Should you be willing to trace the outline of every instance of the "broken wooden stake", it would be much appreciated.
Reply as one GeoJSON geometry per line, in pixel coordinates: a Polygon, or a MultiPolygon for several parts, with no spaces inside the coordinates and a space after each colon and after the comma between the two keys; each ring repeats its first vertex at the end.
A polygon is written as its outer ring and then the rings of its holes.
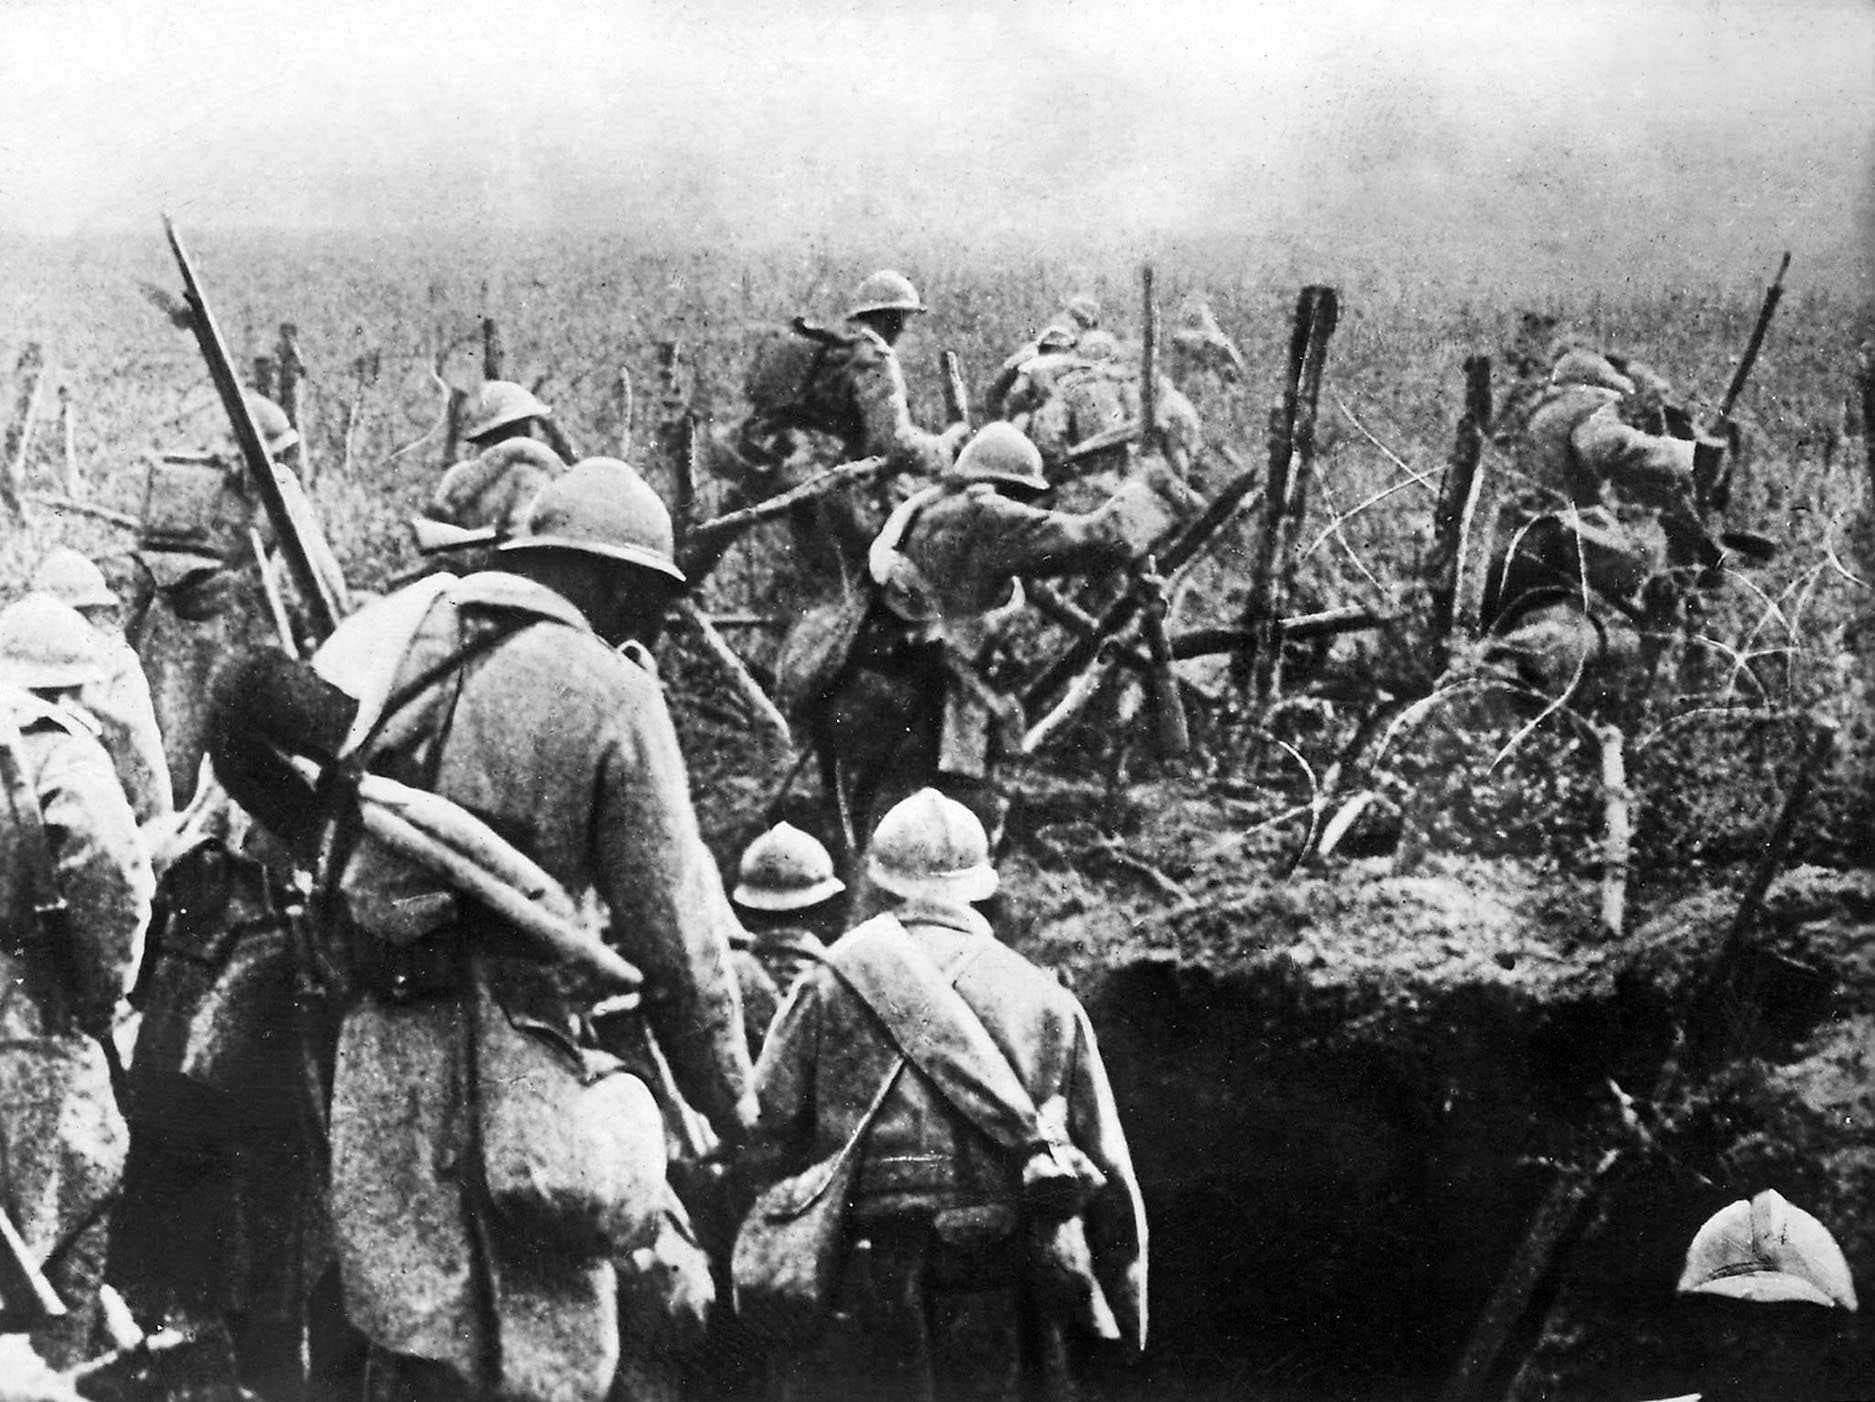
{"type": "Polygon", "coordinates": [[[59,392],[59,412],[62,448],[63,486],[67,495],[76,501],[87,495],[86,484],[78,462],[76,447],[75,412],[69,387],[61,385],[59,392]]]}
{"type": "Polygon", "coordinates": [[[1601,934],[1606,938],[1617,938],[1624,932],[1626,900],[1631,864],[1632,832],[1632,792],[1627,782],[1623,732],[1613,724],[1598,724],[1594,728],[1600,750],[1604,811],[1600,920],[1601,934]]]}
{"type": "Polygon", "coordinates": [[[1422,573],[1432,602],[1429,643],[1437,671],[1445,669],[1451,636],[1472,637],[1480,625],[1492,513],[1483,506],[1488,474],[1482,470],[1482,450],[1493,421],[1490,357],[1475,354],[1465,361],[1466,390],[1464,411],[1457,426],[1454,445],[1435,510],[1433,538],[1422,573]]]}
{"type": "Polygon", "coordinates": [[[21,511],[19,494],[23,484],[26,459],[30,448],[34,423],[43,386],[44,360],[41,345],[34,341],[26,343],[16,363],[16,376],[19,381],[13,422],[8,427],[4,448],[4,480],[0,480],[0,490],[10,508],[17,514],[21,511]]]}
{"type": "Polygon", "coordinates": [[[493,381],[505,378],[505,347],[498,324],[494,318],[485,316],[482,320],[483,362],[483,375],[485,380],[493,381]]]}
{"type": "Polygon", "coordinates": [[[279,339],[276,345],[278,404],[299,437],[299,441],[279,455],[283,464],[298,471],[305,486],[312,486],[314,468],[309,451],[301,390],[306,377],[306,368],[298,343],[298,331],[295,323],[285,322],[279,326],[279,339]]]}

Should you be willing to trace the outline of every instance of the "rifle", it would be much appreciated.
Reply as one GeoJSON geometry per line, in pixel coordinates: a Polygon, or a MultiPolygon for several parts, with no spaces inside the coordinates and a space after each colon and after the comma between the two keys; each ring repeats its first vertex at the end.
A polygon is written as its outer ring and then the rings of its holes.
{"type": "Polygon", "coordinates": [[[318,571],[285,500],[274,467],[247,406],[220,333],[172,219],[164,215],[165,233],[184,280],[184,297],[190,311],[190,322],[231,426],[244,464],[276,535],[280,549],[320,638],[330,634],[339,622],[339,605],[318,571]]]}
{"type": "Polygon", "coordinates": [[[1758,315],[1708,436],[1713,441],[1697,440],[1695,449],[1694,479],[1697,503],[1702,516],[1708,510],[1724,510],[1729,504],[1732,462],[1736,457],[1735,445],[1730,444],[1733,436],[1732,414],[1757,360],[1770,325],[1783,295],[1783,281],[1791,261],[1791,253],[1785,251],[1772,281],[1765,292],[1758,315]],[[1721,444],[1733,447],[1730,454],[1721,444]]]}
{"type": "Polygon", "coordinates": [[[940,354],[940,360],[946,416],[949,423],[961,423],[969,426],[971,422],[967,395],[960,367],[959,358],[955,351],[945,350],[940,354]]]}
{"type": "Polygon", "coordinates": [[[67,1315],[67,1309],[50,1283],[4,1207],[0,1205],[0,1332],[30,1332],[67,1315]]]}

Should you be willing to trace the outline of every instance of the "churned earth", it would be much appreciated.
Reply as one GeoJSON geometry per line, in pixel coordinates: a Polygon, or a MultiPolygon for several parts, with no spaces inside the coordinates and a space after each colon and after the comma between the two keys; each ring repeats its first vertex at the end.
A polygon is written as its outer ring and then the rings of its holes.
{"type": "MultiPolygon", "coordinates": [[[[1755,1015],[1740,1027],[1689,1025],[1694,995],[1732,926],[1747,868],[1725,868],[1674,895],[1636,886],[1624,936],[1598,933],[1598,882],[1545,861],[1424,853],[1405,871],[1397,854],[1330,862],[1291,873],[1295,828],[1257,822],[1268,809],[1181,774],[1150,775],[1121,789],[1051,773],[1027,774],[1002,863],[1005,887],[992,914],[1015,947],[1059,971],[1090,1007],[1146,1189],[1153,1237],[1153,1339],[1145,1359],[1114,1378],[1120,1396],[1292,1399],[1436,1398],[1558,1177],[1613,1156],[1508,1321],[1477,1397],[1596,1399],[1674,1396],[1710,1384],[1702,1338],[1674,1289],[1687,1243],[1710,1212],[1771,1186],[1833,1228],[1865,1293],[1875,1285],[1875,1110],[1875,874],[1799,866],[1778,878],[1751,933],[1741,981],[1755,1015]],[[1689,1034],[1676,1077],[1660,1076],[1682,1027],[1689,1034]]],[[[716,782],[705,760],[698,787],[707,829],[728,860],[789,771],[780,754],[716,782]]],[[[1835,1314],[1817,1347],[1821,1397],[1875,1392],[1875,1333],[1865,1315],[1835,1314]]],[[[819,817],[805,771],[788,805],[804,823],[819,817]]]]}

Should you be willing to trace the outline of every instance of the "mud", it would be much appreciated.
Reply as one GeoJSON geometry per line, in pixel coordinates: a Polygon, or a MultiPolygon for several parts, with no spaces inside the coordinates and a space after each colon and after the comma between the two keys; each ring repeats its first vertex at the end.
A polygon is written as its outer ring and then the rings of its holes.
{"type": "MultiPolygon", "coordinates": [[[[1507,1344],[1487,1395],[1553,1399],[1663,1396],[1713,1385],[1712,1325],[1673,1292],[1685,1246],[1706,1215],[1771,1185],[1834,1228],[1864,1289],[1875,1288],[1875,1100],[1865,1065],[1875,1042],[1875,878],[1804,868],[1776,884],[1746,967],[1756,1015],[1737,1054],[1699,1060],[1650,1104],[1683,1011],[1729,928],[1737,895],[1715,890],[1657,909],[1619,941],[1593,937],[1594,887],[1526,864],[1434,859],[1407,876],[1376,860],[1285,880],[1249,871],[1224,809],[1167,793],[1138,802],[1121,863],[1087,820],[1039,824],[1006,869],[1013,894],[1002,920],[1024,951],[1059,968],[1091,1007],[1146,1186],[1154,1233],[1155,1339],[1137,1379],[1143,1391],[1273,1398],[1434,1397],[1561,1167],[1623,1150],[1507,1344]]],[[[1875,1388],[1875,1335],[1860,1316],[1780,1323],[1775,1310],[1744,1328],[1748,1350],[1800,1332],[1813,1396],[1862,1397],[1875,1388]]]]}

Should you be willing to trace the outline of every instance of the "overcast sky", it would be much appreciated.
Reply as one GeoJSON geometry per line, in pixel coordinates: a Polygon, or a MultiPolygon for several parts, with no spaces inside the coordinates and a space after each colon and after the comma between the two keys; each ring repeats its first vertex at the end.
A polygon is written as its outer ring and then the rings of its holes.
{"type": "Polygon", "coordinates": [[[1064,240],[1142,244],[1189,235],[1362,238],[1428,249],[1518,238],[1564,261],[1661,242],[1684,262],[1762,258],[1786,246],[1844,266],[1875,237],[1875,4],[1868,0],[1629,0],[1625,3],[1324,0],[1255,4],[1239,0],[778,0],[707,4],[569,0],[270,0],[0,0],[0,227],[49,232],[150,227],[161,208],[193,227],[603,227],[761,240],[901,228],[1057,246],[1064,240]]]}

